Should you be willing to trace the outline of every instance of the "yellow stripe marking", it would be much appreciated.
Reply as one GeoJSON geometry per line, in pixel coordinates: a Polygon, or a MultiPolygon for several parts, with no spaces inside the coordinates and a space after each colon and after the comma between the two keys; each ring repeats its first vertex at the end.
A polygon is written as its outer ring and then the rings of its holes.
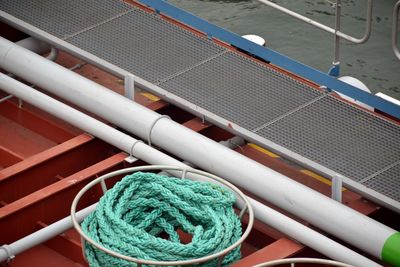
{"type": "Polygon", "coordinates": [[[272,152],[257,145],[252,143],[249,143],[248,145],[253,148],[273,158],[279,158],[280,156],[272,152]]]}
{"type": "MultiPolygon", "coordinates": [[[[309,170],[304,169],[299,172],[301,172],[317,180],[330,186],[332,186],[332,182],[328,179],[313,172],[309,170]]],[[[346,191],[346,188],[342,187],[342,191],[346,191]]]]}
{"type": "Polygon", "coordinates": [[[152,94],[148,93],[142,93],[140,94],[152,101],[159,101],[160,99],[160,98],[152,94]]]}

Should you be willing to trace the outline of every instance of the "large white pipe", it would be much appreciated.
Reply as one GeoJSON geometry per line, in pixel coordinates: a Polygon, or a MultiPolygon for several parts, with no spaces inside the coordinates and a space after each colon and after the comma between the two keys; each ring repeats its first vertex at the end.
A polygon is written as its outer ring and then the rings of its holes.
{"type": "MultiPolygon", "coordinates": [[[[186,167],[186,165],[175,159],[143,143],[139,142],[135,139],[93,118],[54,99],[32,88],[5,75],[0,73],[0,88],[41,109],[115,146],[128,153],[132,152],[133,156],[137,157],[151,164],[163,164],[186,167]],[[135,145],[133,149],[131,145],[135,145]]],[[[254,207],[257,218],[267,224],[285,233],[306,245],[333,259],[339,260],[357,266],[379,266],[374,262],[332,240],[317,232],[270,208],[252,199],[249,199],[254,207]]],[[[72,227],[72,222],[69,216],[49,226],[6,246],[0,247],[0,262],[11,256],[7,254],[16,255],[32,247],[48,240],[72,227]]],[[[93,205],[77,213],[80,221],[90,212],[94,209],[93,205]]],[[[198,179],[189,175],[188,178],[198,179]]]]}
{"type": "Polygon", "coordinates": [[[394,257],[384,258],[392,262],[400,257],[400,248],[392,244],[393,236],[398,237],[397,231],[335,201],[262,165],[176,123],[132,101],[54,63],[44,59],[4,39],[0,39],[0,67],[14,73],[28,81],[41,87],[87,110],[104,118],[144,139],[151,137],[152,143],[210,172],[225,178],[235,184],[242,187],[320,228],[365,251],[376,257],[380,258],[388,253],[394,257]],[[390,249],[384,253],[388,246],[388,241],[390,249]]]}
{"type": "Polygon", "coordinates": [[[28,37],[26,38],[16,42],[16,44],[29,50],[38,54],[42,54],[46,53],[50,51],[51,47],[50,45],[44,42],[33,37],[28,37]]]}

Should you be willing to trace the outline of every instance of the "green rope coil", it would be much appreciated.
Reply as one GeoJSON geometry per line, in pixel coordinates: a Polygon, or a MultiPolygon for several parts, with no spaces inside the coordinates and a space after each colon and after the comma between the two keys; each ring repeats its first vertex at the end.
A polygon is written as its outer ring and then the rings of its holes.
{"type": "MultiPolygon", "coordinates": [[[[137,172],[131,175],[126,176],[111,189],[106,192],[97,205],[96,210],[87,217],[82,224],[83,231],[96,242],[109,249],[119,253],[139,259],[159,261],[177,261],[195,259],[221,251],[236,242],[241,236],[242,232],[240,220],[234,211],[235,196],[231,191],[215,184],[163,176],[150,173],[137,172]],[[182,244],[177,229],[192,235],[192,241],[187,244],[182,244]],[[162,238],[162,235],[168,235],[168,239],[162,238]]],[[[86,242],[85,247],[85,255],[90,266],[132,266],[132,263],[109,255],[86,242]]],[[[240,247],[237,247],[224,257],[222,265],[226,267],[240,258],[240,247]]],[[[216,259],[196,266],[216,266],[216,259]]]]}

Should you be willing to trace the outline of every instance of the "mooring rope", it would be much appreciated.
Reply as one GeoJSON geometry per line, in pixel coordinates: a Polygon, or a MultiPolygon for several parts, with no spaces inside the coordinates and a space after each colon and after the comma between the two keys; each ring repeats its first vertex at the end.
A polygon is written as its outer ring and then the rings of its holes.
{"type": "MultiPolygon", "coordinates": [[[[96,210],[87,217],[82,224],[83,231],[90,237],[98,243],[109,249],[125,255],[141,259],[160,261],[176,261],[193,259],[205,256],[221,251],[240,239],[242,232],[240,220],[234,211],[233,206],[236,197],[231,191],[215,184],[163,176],[151,173],[138,172],[131,175],[126,176],[111,189],[106,192],[97,205],[96,210]],[[191,242],[183,245],[177,232],[178,229],[193,236],[191,242]]],[[[92,246],[86,242],[85,247],[85,254],[90,266],[135,266],[130,262],[116,258],[92,246]]],[[[240,247],[238,247],[225,256],[222,265],[227,266],[240,258],[240,247]]],[[[216,259],[196,266],[216,266],[216,259]]]]}

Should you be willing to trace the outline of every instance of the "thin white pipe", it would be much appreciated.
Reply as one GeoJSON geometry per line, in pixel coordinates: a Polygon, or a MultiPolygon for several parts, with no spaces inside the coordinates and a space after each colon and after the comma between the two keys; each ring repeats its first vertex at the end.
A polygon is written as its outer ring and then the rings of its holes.
{"type": "MultiPolygon", "coordinates": [[[[62,233],[66,231],[72,227],[72,221],[70,216],[67,217],[60,220],[37,231],[32,234],[25,237],[7,246],[8,250],[7,252],[5,249],[0,249],[0,262],[4,261],[11,257],[12,258],[21,253],[33,247],[49,240],[62,233]]],[[[78,221],[82,221],[87,216],[94,210],[97,204],[96,203],[76,213],[77,219],[78,221]]]]}
{"type": "Polygon", "coordinates": [[[0,67],[15,73],[26,80],[43,88],[133,133],[143,139],[150,137],[153,143],[171,153],[190,162],[209,172],[214,173],[284,209],[318,227],[379,258],[384,244],[389,237],[396,233],[396,231],[305,186],[290,179],[283,175],[221,145],[195,132],[144,107],[102,86],[22,48],[4,39],[0,39],[0,67]]]}
{"type": "MultiPolygon", "coordinates": [[[[5,75],[0,73],[0,88],[49,113],[64,120],[85,131],[119,148],[124,151],[149,163],[156,165],[160,164],[185,167],[189,167],[188,166],[173,158],[121,132],[42,93],[5,75]]],[[[250,198],[250,201],[255,208],[256,218],[289,235],[308,246],[331,258],[360,266],[379,266],[374,262],[315,231],[264,205],[250,198]]],[[[30,248],[48,240],[72,227],[72,222],[69,216],[64,219],[6,246],[0,247],[0,262],[11,256],[16,255],[30,248]],[[9,248],[10,256],[4,248],[9,248]]],[[[79,212],[79,217],[81,221],[94,207],[94,205],[79,212]]],[[[200,178],[193,175],[188,175],[188,178],[197,180],[200,178]]],[[[239,138],[235,138],[233,142],[239,142],[239,138]]],[[[243,208],[239,203],[238,201],[239,208],[243,208]]]]}
{"type": "Polygon", "coordinates": [[[330,33],[338,36],[344,39],[353,43],[361,44],[366,42],[369,38],[371,33],[372,17],[373,0],[368,0],[367,8],[366,27],[364,34],[361,38],[356,38],[346,34],[340,31],[337,31],[334,29],[318,22],[281,6],[268,0],[256,0],[278,10],[299,20],[316,27],[330,33]]]}

